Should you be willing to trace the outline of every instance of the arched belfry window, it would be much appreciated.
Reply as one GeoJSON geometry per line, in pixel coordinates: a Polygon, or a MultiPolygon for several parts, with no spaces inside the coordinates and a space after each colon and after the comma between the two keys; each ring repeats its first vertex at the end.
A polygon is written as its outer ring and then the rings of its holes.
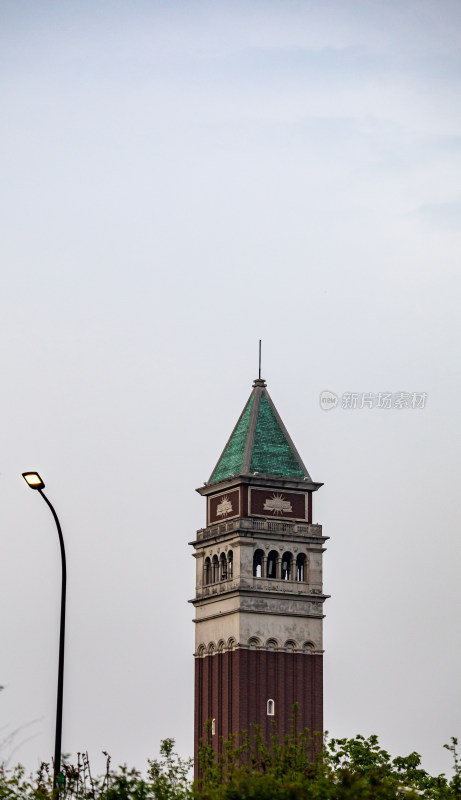
{"type": "Polygon", "coordinates": [[[268,699],[267,702],[267,715],[270,716],[274,716],[275,714],[275,703],[273,699],[268,699]]]}
{"type": "Polygon", "coordinates": [[[290,552],[285,552],[282,557],[281,570],[281,580],[291,580],[292,566],[292,556],[290,552]]]}
{"type": "Polygon", "coordinates": [[[212,569],[212,579],[213,583],[218,582],[219,578],[219,563],[218,559],[216,555],[213,556],[212,569]]]}
{"type": "Polygon", "coordinates": [[[272,579],[276,578],[277,560],[278,556],[276,551],[272,549],[269,553],[267,561],[267,577],[272,579]]]}
{"type": "Polygon", "coordinates": [[[296,574],[295,579],[298,581],[307,581],[306,568],[306,558],[305,554],[300,553],[297,557],[296,562],[296,574]]]}
{"type": "Polygon", "coordinates": [[[227,564],[226,557],[224,553],[222,553],[220,557],[220,579],[222,580],[226,580],[227,578],[227,564]]]}
{"type": "Polygon", "coordinates": [[[263,577],[262,573],[263,555],[263,550],[257,549],[254,554],[253,559],[253,576],[258,577],[263,577]]]}
{"type": "Polygon", "coordinates": [[[204,569],[204,581],[205,585],[207,585],[211,583],[211,561],[209,557],[208,556],[205,560],[204,569]]]}
{"type": "Polygon", "coordinates": [[[231,549],[228,553],[227,560],[227,575],[228,579],[232,579],[233,573],[233,553],[231,549]]]}

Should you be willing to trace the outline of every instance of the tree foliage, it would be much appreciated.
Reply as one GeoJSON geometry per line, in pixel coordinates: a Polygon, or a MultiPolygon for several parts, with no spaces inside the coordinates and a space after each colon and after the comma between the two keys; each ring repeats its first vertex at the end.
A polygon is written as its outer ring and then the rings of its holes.
{"type": "Polygon", "coordinates": [[[64,762],[65,786],[57,793],[53,791],[51,766],[43,763],[35,776],[27,776],[21,765],[11,770],[0,766],[0,800],[120,800],[400,800],[418,800],[461,800],[461,768],[455,739],[445,746],[453,755],[453,776],[449,779],[443,775],[433,777],[421,768],[421,757],[415,752],[403,757],[393,757],[379,745],[377,736],[337,739],[326,736],[320,747],[306,731],[298,733],[295,720],[291,733],[280,742],[275,733],[267,743],[257,729],[222,742],[222,753],[218,758],[209,743],[202,743],[200,755],[200,779],[195,784],[191,778],[192,759],[183,759],[174,751],[174,740],[166,739],[161,744],[159,758],[149,761],[145,774],[124,765],[113,771],[108,754],[105,773],[97,777],[92,776],[88,754],[78,754],[75,766],[64,762]]]}

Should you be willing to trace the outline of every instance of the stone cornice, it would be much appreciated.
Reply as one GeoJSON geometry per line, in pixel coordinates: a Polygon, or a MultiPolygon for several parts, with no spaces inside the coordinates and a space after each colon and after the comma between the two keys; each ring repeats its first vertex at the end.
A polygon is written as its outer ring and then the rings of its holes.
{"type": "Polygon", "coordinates": [[[263,488],[288,489],[304,492],[312,491],[316,491],[324,484],[305,479],[303,480],[275,475],[240,474],[242,475],[233,476],[226,479],[212,483],[203,483],[205,484],[195,490],[202,496],[223,492],[240,485],[250,485],[263,488]]]}

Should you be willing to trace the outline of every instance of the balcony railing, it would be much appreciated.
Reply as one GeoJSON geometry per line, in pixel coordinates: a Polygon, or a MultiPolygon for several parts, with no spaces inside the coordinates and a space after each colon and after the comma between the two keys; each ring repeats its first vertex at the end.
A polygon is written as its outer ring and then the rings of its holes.
{"type": "Polygon", "coordinates": [[[320,598],[317,596],[322,595],[322,590],[320,586],[307,583],[303,581],[285,580],[254,577],[242,577],[240,578],[234,578],[205,585],[201,587],[196,587],[196,597],[201,598],[208,597],[230,591],[250,589],[265,592],[276,592],[282,594],[298,594],[314,596],[317,602],[320,598]]]}
{"type": "Polygon", "coordinates": [[[269,520],[250,518],[237,518],[224,523],[219,523],[197,531],[197,539],[200,540],[211,538],[215,536],[238,530],[244,531],[249,530],[288,533],[298,535],[318,537],[322,536],[322,526],[305,523],[298,523],[279,520],[269,520]]]}

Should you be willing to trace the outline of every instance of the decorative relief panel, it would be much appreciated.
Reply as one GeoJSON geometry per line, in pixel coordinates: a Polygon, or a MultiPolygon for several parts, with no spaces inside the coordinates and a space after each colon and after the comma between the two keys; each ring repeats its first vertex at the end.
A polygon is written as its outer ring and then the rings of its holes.
{"type": "Polygon", "coordinates": [[[235,489],[208,498],[208,524],[212,524],[218,522],[224,522],[240,515],[240,489],[235,489]]]}
{"type": "Polygon", "coordinates": [[[304,520],[308,520],[308,494],[297,493],[289,491],[275,490],[263,490],[250,488],[249,503],[249,514],[268,517],[304,520]]]}
{"type": "Polygon", "coordinates": [[[292,514],[293,510],[292,505],[290,501],[285,499],[282,493],[273,493],[271,497],[266,498],[263,508],[264,511],[271,511],[274,515],[279,514],[292,514]]]}

